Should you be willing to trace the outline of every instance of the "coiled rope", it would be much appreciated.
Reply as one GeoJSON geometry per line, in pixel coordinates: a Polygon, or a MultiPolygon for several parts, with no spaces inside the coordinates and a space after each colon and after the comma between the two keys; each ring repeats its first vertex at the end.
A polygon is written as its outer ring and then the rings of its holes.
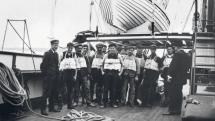
{"type": "Polygon", "coordinates": [[[14,71],[2,63],[0,63],[0,91],[2,95],[4,98],[4,100],[12,105],[17,106],[19,106],[23,104],[26,98],[26,92],[22,87],[15,75],[14,71]]]}
{"type": "Polygon", "coordinates": [[[18,106],[23,105],[24,102],[26,102],[27,107],[31,113],[32,113],[40,117],[56,120],[63,121],[101,121],[105,119],[105,117],[101,116],[91,112],[78,111],[73,109],[65,116],[59,117],[54,117],[41,115],[41,114],[34,111],[33,110],[30,105],[30,100],[28,95],[19,82],[13,70],[7,67],[7,66],[0,62],[0,92],[4,98],[4,100],[14,106],[18,106]]]}

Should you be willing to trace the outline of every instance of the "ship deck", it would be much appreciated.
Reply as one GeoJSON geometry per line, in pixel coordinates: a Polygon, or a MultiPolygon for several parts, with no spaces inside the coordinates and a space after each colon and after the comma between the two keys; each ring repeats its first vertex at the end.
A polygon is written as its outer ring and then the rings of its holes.
{"type": "MultiPolygon", "coordinates": [[[[170,116],[164,116],[161,114],[165,111],[167,111],[167,108],[164,108],[157,105],[151,108],[135,107],[125,107],[127,106],[117,108],[107,107],[108,108],[91,107],[81,106],[76,108],[76,110],[80,111],[81,110],[89,112],[93,112],[100,115],[106,116],[112,118],[116,121],[181,121],[180,115],[170,116]]],[[[20,118],[21,119],[16,119],[16,121],[52,121],[54,120],[43,118],[29,112],[28,112],[26,117],[20,118]]],[[[50,113],[50,115],[48,116],[55,117],[59,117],[64,116],[71,110],[68,110],[66,106],[64,106],[62,111],[58,113],[50,113]]],[[[35,111],[39,113],[39,110],[35,110],[35,111]]]]}

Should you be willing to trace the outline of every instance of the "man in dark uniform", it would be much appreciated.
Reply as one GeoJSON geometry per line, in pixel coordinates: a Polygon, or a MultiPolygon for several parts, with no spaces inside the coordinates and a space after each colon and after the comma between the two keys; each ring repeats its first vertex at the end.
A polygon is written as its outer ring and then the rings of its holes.
{"type": "Polygon", "coordinates": [[[101,106],[102,106],[102,102],[103,88],[103,82],[102,69],[101,71],[102,64],[104,53],[102,51],[103,44],[99,43],[96,46],[97,50],[91,60],[92,60],[91,69],[92,78],[91,82],[90,86],[91,84],[90,90],[91,88],[91,98],[93,101],[94,94],[94,90],[96,85],[96,97],[95,101],[101,106]]]}
{"type": "Polygon", "coordinates": [[[151,49],[151,54],[146,60],[145,65],[144,69],[145,67],[145,75],[143,83],[143,106],[149,107],[153,106],[152,105],[155,100],[156,89],[158,77],[159,77],[159,71],[162,65],[161,59],[157,56],[156,51],[156,45],[152,45],[150,51],[151,49]]]}
{"type": "Polygon", "coordinates": [[[45,52],[42,63],[41,64],[41,70],[45,78],[43,82],[42,100],[41,101],[41,114],[44,115],[48,115],[47,108],[47,99],[49,99],[49,111],[57,112],[61,111],[56,107],[56,103],[58,102],[57,97],[58,99],[58,93],[57,88],[59,69],[59,59],[57,51],[56,53],[57,48],[58,50],[59,40],[52,40],[51,43],[51,48],[49,51],[45,52]]]}
{"type": "Polygon", "coordinates": [[[80,44],[76,45],[76,53],[77,70],[78,68],[77,75],[76,87],[75,98],[75,103],[78,103],[80,91],[80,85],[82,88],[82,96],[85,101],[86,99],[87,106],[95,107],[95,105],[91,102],[90,93],[90,82],[89,78],[90,70],[90,62],[89,58],[85,55],[82,54],[82,46],[83,45],[80,44]]]}
{"type": "Polygon", "coordinates": [[[76,62],[75,53],[71,52],[73,51],[73,45],[74,47],[73,43],[69,42],[67,45],[68,50],[63,52],[63,57],[61,58],[60,69],[61,70],[63,71],[62,76],[63,74],[63,79],[66,84],[67,92],[67,108],[69,109],[73,109],[74,107],[72,106],[74,99],[74,95],[75,85],[77,74],[77,66],[76,62]]]}
{"type": "Polygon", "coordinates": [[[181,46],[183,45],[182,43],[178,41],[179,42],[175,42],[175,53],[173,57],[172,61],[169,68],[168,75],[168,80],[170,84],[169,89],[169,99],[170,97],[169,103],[168,112],[167,112],[162,115],[179,115],[181,112],[182,100],[183,96],[182,89],[184,84],[186,84],[187,80],[187,73],[189,69],[190,65],[190,60],[188,54],[184,52],[184,51],[181,46]]]}

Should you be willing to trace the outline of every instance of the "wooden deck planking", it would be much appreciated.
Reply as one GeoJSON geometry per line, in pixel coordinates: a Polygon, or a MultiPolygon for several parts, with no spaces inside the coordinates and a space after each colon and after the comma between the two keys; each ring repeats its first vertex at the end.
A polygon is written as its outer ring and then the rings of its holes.
{"type": "MultiPolygon", "coordinates": [[[[111,107],[105,108],[97,108],[99,107],[94,108],[84,107],[79,107],[75,109],[80,110],[86,111],[93,112],[97,114],[110,117],[114,119],[116,120],[114,121],[181,121],[181,120],[180,116],[163,116],[162,113],[168,109],[166,108],[162,108],[158,106],[156,106],[151,108],[133,107],[128,107],[110,108],[111,107]]],[[[24,118],[16,120],[17,121],[52,121],[54,120],[42,118],[32,114],[30,114],[30,115],[24,118]]],[[[68,108],[67,110],[65,105],[63,110],[59,113],[52,113],[48,116],[59,117],[64,116],[69,112],[68,108]]],[[[36,110],[36,112],[39,112],[39,110],[36,110]]]]}

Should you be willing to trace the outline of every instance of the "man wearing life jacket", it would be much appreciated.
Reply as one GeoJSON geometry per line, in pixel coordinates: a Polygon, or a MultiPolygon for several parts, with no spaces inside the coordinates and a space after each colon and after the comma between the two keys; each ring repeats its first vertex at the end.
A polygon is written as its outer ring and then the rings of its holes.
{"type": "Polygon", "coordinates": [[[90,67],[90,61],[87,57],[82,54],[82,46],[81,44],[77,44],[75,50],[76,48],[76,53],[77,70],[78,68],[77,74],[76,87],[75,87],[76,89],[75,94],[76,92],[75,99],[75,105],[77,105],[79,99],[80,89],[80,85],[82,88],[82,92],[83,90],[82,95],[84,99],[85,99],[88,106],[90,106],[94,107],[95,105],[91,102],[90,93],[90,82],[88,76],[89,78],[90,69],[89,71],[90,67]]]}
{"type": "Polygon", "coordinates": [[[167,80],[167,76],[169,67],[173,57],[174,52],[174,48],[173,46],[169,46],[167,49],[167,55],[165,55],[162,59],[163,66],[161,70],[162,70],[161,76],[164,80],[164,100],[163,98],[161,102],[161,106],[167,107],[166,106],[168,105],[169,97],[168,95],[169,91],[169,84],[167,80]]]}
{"type": "MultiPolygon", "coordinates": [[[[118,90],[116,90],[117,96],[116,94],[117,99],[116,99],[118,104],[121,104],[122,98],[122,93],[123,81],[122,76],[119,76],[119,80],[118,80],[116,85],[117,85],[116,89],[118,90]]],[[[119,54],[117,55],[121,56],[121,57],[123,61],[126,55],[127,57],[127,50],[126,52],[127,48],[126,50],[125,46],[121,46],[117,48],[119,54]]]]}
{"type": "Polygon", "coordinates": [[[77,65],[76,60],[75,53],[71,52],[73,51],[73,45],[74,47],[73,43],[69,42],[67,45],[67,49],[69,50],[63,52],[63,57],[61,58],[60,69],[61,70],[63,71],[62,74],[63,79],[66,84],[67,92],[67,108],[69,109],[73,109],[74,107],[72,106],[74,99],[75,85],[77,74],[77,65]]]}
{"type": "Polygon", "coordinates": [[[134,47],[128,47],[127,50],[127,54],[124,58],[123,61],[124,67],[122,75],[123,86],[122,87],[122,97],[121,102],[123,105],[126,104],[126,97],[128,96],[126,96],[128,89],[127,91],[128,87],[128,83],[130,85],[129,88],[128,101],[128,105],[132,107],[133,107],[134,103],[135,91],[135,77],[138,76],[139,72],[139,65],[138,61],[134,55],[134,47]]]}
{"type": "Polygon", "coordinates": [[[137,48],[136,57],[137,61],[138,60],[140,72],[138,75],[138,77],[139,78],[135,79],[135,102],[133,103],[141,105],[140,104],[142,103],[142,99],[143,95],[142,86],[141,84],[143,80],[144,74],[144,69],[146,58],[147,58],[144,52],[143,53],[143,49],[139,48],[137,48]]]}
{"type": "Polygon", "coordinates": [[[102,70],[104,71],[102,72],[104,75],[104,94],[103,99],[105,108],[106,107],[108,102],[108,100],[110,96],[110,99],[112,107],[118,107],[117,103],[116,102],[117,96],[116,98],[117,83],[119,79],[119,77],[122,73],[123,67],[122,69],[123,63],[121,57],[119,56],[117,51],[116,46],[115,44],[110,44],[108,47],[108,53],[104,56],[102,70]],[[108,94],[110,91],[110,95],[109,97],[108,94]]]}
{"type": "Polygon", "coordinates": [[[96,50],[95,54],[92,58],[91,71],[92,78],[90,86],[91,92],[91,98],[93,101],[94,94],[94,90],[96,85],[96,97],[95,101],[101,106],[102,106],[102,102],[103,86],[103,80],[102,69],[101,71],[103,61],[104,53],[102,51],[103,44],[99,43],[96,45],[97,51],[96,50]]]}
{"type": "Polygon", "coordinates": [[[162,65],[161,59],[157,56],[155,52],[156,52],[156,46],[154,45],[152,45],[150,51],[151,51],[151,55],[146,59],[145,65],[144,69],[145,67],[145,75],[143,83],[143,96],[144,94],[143,101],[143,106],[150,107],[151,107],[153,103],[155,100],[156,89],[158,77],[159,77],[159,72],[162,65]]]}

